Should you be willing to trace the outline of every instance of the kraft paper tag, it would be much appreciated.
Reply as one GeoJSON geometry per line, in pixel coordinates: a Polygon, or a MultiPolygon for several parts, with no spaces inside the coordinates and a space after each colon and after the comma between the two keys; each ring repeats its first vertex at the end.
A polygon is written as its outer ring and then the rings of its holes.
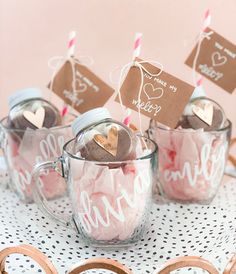
{"type": "Polygon", "coordinates": [[[66,61],[54,78],[52,86],[49,83],[48,87],[55,93],[64,100],[67,104],[71,106],[79,112],[82,113],[94,108],[103,106],[107,101],[113,94],[114,90],[96,75],[90,70],[85,66],[74,62],[75,76],[75,92],[73,92],[73,82],[72,66],[70,62],[66,61]]]}
{"type": "MultiPolygon", "coordinates": [[[[236,86],[236,45],[230,42],[210,28],[207,28],[206,33],[213,32],[209,36],[209,38],[204,38],[201,44],[199,55],[197,59],[196,66],[196,71],[229,93],[232,93],[236,86]]],[[[196,54],[197,46],[196,46],[191,53],[185,62],[186,65],[193,67],[193,62],[196,54]]]]}
{"type": "MultiPolygon", "coordinates": [[[[123,83],[120,91],[123,104],[128,107],[136,111],[140,108],[140,112],[145,115],[163,124],[172,128],[175,128],[182,114],[184,109],[190,98],[194,90],[194,87],[179,79],[163,71],[159,76],[152,76],[148,73],[155,74],[159,74],[160,69],[149,63],[140,63],[149,73],[143,70],[143,84],[141,96],[141,100],[138,102],[138,96],[141,79],[141,74],[138,67],[131,67],[123,83]]],[[[118,96],[117,96],[115,101],[120,102],[118,96]]],[[[141,59],[137,59],[137,61],[142,61],[141,59]]]]}

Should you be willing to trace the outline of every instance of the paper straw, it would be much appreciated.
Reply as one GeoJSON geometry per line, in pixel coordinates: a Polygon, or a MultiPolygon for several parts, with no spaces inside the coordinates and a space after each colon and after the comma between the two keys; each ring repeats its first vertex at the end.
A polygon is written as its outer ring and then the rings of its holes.
{"type": "Polygon", "coordinates": [[[68,47],[67,45],[68,49],[68,58],[72,57],[73,55],[74,57],[75,49],[75,43],[76,33],[75,31],[71,31],[69,34],[68,47]]]}
{"type": "MultiPolygon", "coordinates": [[[[67,47],[68,51],[67,52],[67,58],[69,59],[74,56],[75,52],[75,45],[76,31],[72,31],[69,33],[69,37],[67,47]]],[[[64,102],[61,112],[61,116],[63,117],[67,114],[69,110],[68,105],[64,102]]],[[[74,90],[73,91],[74,93],[74,90]]]]}
{"type": "Polygon", "coordinates": [[[135,60],[135,58],[139,57],[141,50],[141,43],[142,33],[136,33],[135,36],[134,46],[133,53],[133,60],[135,60]]]}
{"type": "MultiPolygon", "coordinates": [[[[136,33],[135,34],[135,38],[134,42],[133,55],[132,59],[133,61],[138,57],[139,57],[141,50],[141,43],[142,33],[138,32],[136,33]]],[[[131,121],[131,110],[128,108],[126,108],[126,112],[125,117],[123,121],[123,123],[127,126],[129,126],[131,121]]],[[[140,111],[139,114],[139,119],[141,119],[140,114],[140,111]]],[[[141,124],[141,120],[140,121],[140,126],[141,124]]]]}
{"type": "Polygon", "coordinates": [[[200,52],[201,45],[203,38],[204,40],[204,35],[206,30],[209,26],[211,22],[211,16],[209,8],[205,13],[204,17],[203,26],[203,27],[200,33],[198,40],[196,52],[193,62],[193,81],[196,88],[198,85],[196,78],[196,73],[197,75],[196,68],[197,62],[200,52]]]}
{"type": "Polygon", "coordinates": [[[123,123],[127,126],[129,126],[131,121],[131,110],[128,108],[127,107],[126,112],[127,114],[124,120],[123,119],[123,123]]]}
{"type": "MultiPolygon", "coordinates": [[[[134,62],[135,58],[139,57],[141,50],[141,41],[142,33],[137,32],[135,35],[134,46],[133,51],[133,55],[132,59],[134,62]]],[[[126,126],[130,126],[129,125],[131,121],[131,110],[128,108],[126,108],[126,112],[125,117],[123,121],[123,122],[126,126]]]]}
{"type": "Polygon", "coordinates": [[[197,86],[202,86],[203,78],[201,75],[197,81],[197,86]]]}
{"type": "Polygon", "coordinates": [[[64,117],[68,112],[68,107],[65,103],[61,112],[61,116],[64,117]]]}
{"type": "Polygon", "coordinates": [[[211,22],[211,16],[209,8],[205,13],[203,25],[203,31],[206,31],[207,27],[209,27],[209,26],[211,22]]]}

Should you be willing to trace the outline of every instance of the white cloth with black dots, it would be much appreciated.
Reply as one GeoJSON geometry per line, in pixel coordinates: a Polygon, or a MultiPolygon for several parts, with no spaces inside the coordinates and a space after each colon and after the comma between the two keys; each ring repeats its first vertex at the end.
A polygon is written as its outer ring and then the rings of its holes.
{"type": "MultiPolygon", "coordinates": [[[[217,196],[214,200],[211,205],[187,205],[173,204],[154,205],[151,214],[149,227],[141,240],[137,243],[125,249],[116,249],[112,250],[100,249],[88,246],[84,243],[80,236],[73,231],[58,224],[42,214],[35,204],[26,205],[20,202],[14,193],[3,188],[0,189],[0,249],[10,246],[21,244],[30,244],[42,251],[50,258],[58,270],[59,274],[65,273],[72,265],[77,263],[81,259],[100,257],[113,258],[125,264],[132,269],[134,274],[144,274],[153,273],[156,268],[161,265],[169,259],[177,256],[190,255],[194,255],[201,256],[213,263],[218,269],[222,273],[228,261],[236,250],[236,180],[228,178],[224,179],[225,183],[221,187],[217,196]]],[[[39,266],[30,259],[20,255],[12,255],[7,260],[7,271],[11,274],[30,273],[28,274],[43,273],[39,266]]],[[[69,208],[67,199],[62,199],[53,204],[63,213],[65,208],[69,208]]],[[[202,270],[196,269],[185,269],[174,273],[188,273],[192,274],[207,273],[202,270]]],[[[92,270],[85,273],[111,273],[110,271],[92,270]]]]}

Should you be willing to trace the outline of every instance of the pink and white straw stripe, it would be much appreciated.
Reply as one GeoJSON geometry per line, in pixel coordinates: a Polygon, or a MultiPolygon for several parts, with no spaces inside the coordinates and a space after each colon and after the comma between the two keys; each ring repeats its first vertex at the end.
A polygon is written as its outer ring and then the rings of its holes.
{"type": "Polygon", "coordinates": [[[203,77],[201,75],[197,81],[197,86],[202,86],[203,81],[203,77]]]}
{"type": "Polygon", "coordinates": [[[131,122],[131,111],[128,107],[126,110],[126,116],[123,121],[123,123],[127,126],[129,126],[131,122]]]}
{"type": "MultiPolygon", "coordinates": [[[[76,33],[75,31],[72,31],[69,33],[69,37],[67,47],[68,51],[67,49],[67,55],[68,59],[74,56],[75,52],[76,33]]],[[[61,111],[61,115],[62,117],[66,116],[66,115],[69,111],[68,105],[64,102],[64,104],[61,111]]]]}
{"type": "Polygon", "coordinates": [[[205,12],[203,26],[203,31],[206,31],[207,27],[209,27],[209,26],[211,23],[211,14],[209,9],[205,12]]]}
{"type": "Polygon", "coordinates": [[[69,34],[68,47],[68,58],[70,58],[70,57],[74,56],[75,51],[76,33],[75,31],[71,31],[69,34]]]}
{"type": "Polygon", "coordinates": [[[135,39],[133,53],[133,60],[135,60],[135,58],[139,57],[141,50],[141,43],[142,33],[136,33],[135,35],[135,39]]]}

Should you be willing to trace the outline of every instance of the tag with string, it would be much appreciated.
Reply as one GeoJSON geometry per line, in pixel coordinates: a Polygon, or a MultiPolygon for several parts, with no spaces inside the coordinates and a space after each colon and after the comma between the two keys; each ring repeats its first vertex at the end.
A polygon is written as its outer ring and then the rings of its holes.
{"type": "Polygon", "coordinates": [[[77,59],[73,58],[67,60],[54,77],[53,82],[49,84],[50,89],[65,101],[69,105],[79,112],[82,113],[94,108],[103,106],[107,101],[113,94],[114,90],[84,65],[80,63],[77,59]]]}
{"type": "Polygon", "coordinates": [[[108,85],[89,69],[88,69],[87,65],[92,62],[92,58],[88,56],[79,56],[79,60],[74,57],[75,54],[76,32],[72,30],[69,34],[67,57],[61,56],[51,57],[47,65],[52,69],[53,73],[48,88],[56,94],[63,100],[65,104],[61,112],[64,117],[68,110],[67,104],[79,112],[82,113],[94,108],[103,106],[106,102],[113,94],[114,90],[108,85]]]}
{"type": "Polygon", "coordinates": [[[159,62],[142,60],[137,57],[134,62],[123,67],[121,74],[120,82],[123,81],[118,90],[118,96],[116,97],[116,101],[157,121],[171,128],[175,128],[183,111],[191,96],[194,90],[194,87],[183,81],[164,71],[162,66],[159,62]],[[160,66],[158,68],[154,65],[160,66]]]}
{"type": "Polygon", "coordinates": [[[232,93],[236,86],[236,45],[227,40],[222,36],[217,33],[213,30],[208,27],[200,33],[197,44],[194,48],[185,62],[186,65],[195,69],[199,73],[226,91],[232,93]]]}

